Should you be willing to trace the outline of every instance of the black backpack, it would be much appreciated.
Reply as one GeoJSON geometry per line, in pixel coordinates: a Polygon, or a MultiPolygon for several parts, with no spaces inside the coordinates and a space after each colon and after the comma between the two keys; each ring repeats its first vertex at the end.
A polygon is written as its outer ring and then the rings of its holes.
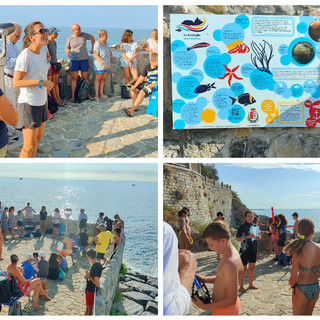
{"type": "Polygon", "coordinates": [[[53,114],[57,111],[58,111],[59,108],[57,104],[54,99],[50,96],[48,94],[48,108],[51,114],[53,114]]]}
{"type": "Polygon", "coordinates": [[[79,103],[80,103],[88,98],[90,90],[90,89],[89,85],[87,81],[78,77],[77,84],[75,91],[75,100],[79,103]]]}

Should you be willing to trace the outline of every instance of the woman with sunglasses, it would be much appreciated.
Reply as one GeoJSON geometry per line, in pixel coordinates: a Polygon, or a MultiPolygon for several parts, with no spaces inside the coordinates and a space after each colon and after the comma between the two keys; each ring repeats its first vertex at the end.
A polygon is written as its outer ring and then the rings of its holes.
{"type": "Polygon", "coordinates": [[[42,137],[45,124],[48,118],[47,112],[48,108],[47,103],[47,93],[55,86],[52,81],[47,80],[47,75],[50,65],[47,60],[47,53],[46,46],[48,42],[48,30],[44,28],[43,24],[37,20],[28,24],[24,31],[25,35],[23,38],[23,46],[22,51],[18,57],[16,63],[13,80],[14,86],[20,88],[20,94],[18,100],[18,105],[19,121],[17,127],[22,128],[23,136],[23,145],[20,154],[20,158],[27,158],[36,157],[38,144],[42,137]]]}

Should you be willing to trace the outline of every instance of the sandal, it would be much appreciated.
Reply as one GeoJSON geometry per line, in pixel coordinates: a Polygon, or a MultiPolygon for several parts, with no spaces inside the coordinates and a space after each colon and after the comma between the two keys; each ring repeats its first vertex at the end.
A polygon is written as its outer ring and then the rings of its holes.
{"type": "Polygon", "coordinates": [[[89,97],[87,98],[91,101],[96,101],[95,98],[91,97],[89,97]]]}
{"type": "Polygon", "coordinates": [[[70,99],[70,102],[74,103],[78,103],[79,102],[74,99],[70,99]]]}
{"type": "Polygon", "coordinates": [[[127,116],[132,117],[133,117],[133,115],[129,110],[130,108],[126,109],[123,109],[127,116]]]}

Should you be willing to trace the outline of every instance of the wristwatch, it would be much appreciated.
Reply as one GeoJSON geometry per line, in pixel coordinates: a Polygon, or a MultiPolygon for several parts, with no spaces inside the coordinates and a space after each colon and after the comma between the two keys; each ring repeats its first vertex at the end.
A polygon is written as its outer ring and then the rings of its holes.
{"type": "Polygon", "coordinates": [[[41,88],[43,87],[43,81],[40,77],[38,80],[38,87],[41,88]]]}

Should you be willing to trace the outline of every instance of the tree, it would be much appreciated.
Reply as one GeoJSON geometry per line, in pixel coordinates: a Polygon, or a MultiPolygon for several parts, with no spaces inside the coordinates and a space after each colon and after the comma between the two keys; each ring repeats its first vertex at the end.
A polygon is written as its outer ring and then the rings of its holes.
{"type": "Polygon", "coordinates": [[[214,180],[219,181],[219,178],[217,169],[216,169],[214,164],[201,164],[201,173],[202,175],[214,180]]]}

